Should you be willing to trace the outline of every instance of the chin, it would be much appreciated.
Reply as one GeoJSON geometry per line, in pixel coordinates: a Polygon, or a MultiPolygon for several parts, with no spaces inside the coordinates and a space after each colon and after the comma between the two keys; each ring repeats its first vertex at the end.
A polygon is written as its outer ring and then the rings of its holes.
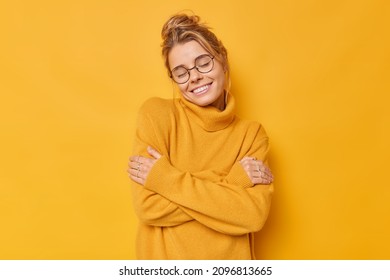
{"type": "Polygon", "coordinates": [[[189,101],[193,103],[203,107],[208,106],[214,103],[216,100],[215,98],[211,98],[211,96],[193,96],[189,101]]]}

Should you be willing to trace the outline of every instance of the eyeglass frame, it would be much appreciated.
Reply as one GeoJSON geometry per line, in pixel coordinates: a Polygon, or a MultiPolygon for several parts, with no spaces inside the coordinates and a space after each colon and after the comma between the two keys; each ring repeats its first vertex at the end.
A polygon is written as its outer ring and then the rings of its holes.
{"type": "Polygon", "coordinates": [[[195,63],[194,67],[190,68],[189,69],[182,65],[176,67],[171,70],[170,71],[170,77],[175,83],[180,84],[184,84],[188,82],[190,78],[191,73],[190,72],[191,70],[196,69],[199,73],[203,74],[211,72],[214,68],[214,58],[216,57],[209,54],[202,54],[195,58],[194,63],[195,61],[195,63]],[[211,58],[212,66],[210,70],[205,72],[200,71],[198,68],[199,66],[196,65],[196,62],[199,58],[207,56],[210,58],[211,58]],[[173,71],[180,67],[184,68],[187,72],[188,76],[188,79],[184,82],[177,82],[174,78],[172,74],[173,71]]]}

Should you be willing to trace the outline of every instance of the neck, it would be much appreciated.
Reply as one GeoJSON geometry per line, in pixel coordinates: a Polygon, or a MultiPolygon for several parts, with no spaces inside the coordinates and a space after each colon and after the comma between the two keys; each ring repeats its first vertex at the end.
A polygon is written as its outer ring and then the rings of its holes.
{"type": "Polygon", "coordinates": [[[225,90],[216,101],[211,104],[214,107],[220,110],[220,111],[224,111],[226,107],[226,93],[225,90]]]}

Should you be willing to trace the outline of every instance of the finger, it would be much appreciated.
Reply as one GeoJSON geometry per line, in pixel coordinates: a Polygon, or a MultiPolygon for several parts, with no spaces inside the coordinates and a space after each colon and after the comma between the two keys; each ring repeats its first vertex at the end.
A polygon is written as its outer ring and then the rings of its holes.
{"type": "Polygon", "coordinates": [[[138,177],[131,175],[130,178],[131,179],[135,182],[144,186],[145,182],[141,177],[138,177]]]}
{"type": "Polygon", "coordinates": [[[266,165],[262,162],[264,161],[259,160],[255,160],[254,163],[261,168],[266,168],[266,165]]]}
{"type": "Polygon", "coordinates": [[[128,166],[132,169],[138,170],[142,169],[143,165],[143,163],[139,162],[129,162],[128,166]]]}
{"type": "Polygon", "coordinates": [[[268,179],[260,178],[254,178],[253,183],[257,185],[267,185],[272,183],[272,180],[268,179]]]}
{"type": "Polygon", "coordinates": [[[267,185],[272,183],[274,181],[272,179],[268,178],[264,179],[263,180],[263,184],[267,184],[267,185]]]}
{"type": "Polygon", "coordinates": [[[243,163],[248,163],[252,162],[257,158],[251,157],[246,156],[244,157],[238,162],[243,163]]]}
{"type": "Polygon", "coordinates": [[[139,177],[140,170],[135,169],[131,168],[130,167],[127,171],[130,176],[139,177]]]}
{"type": "Polygon", "coordinates": [[[270,169],[268,167],[264,169],[266,170],[264,171],[263,171],[267,177],[271,178],[273,181],[273,175],[270,169]]]}
{"type": "Polygon", "coordinates": [[[259,173],[258,177],[263,178],[267,178],[268,177],[266,172],[262,171],[258,171],[258,175],[259,173]]]}
{"type": "Polygon", "coordinates": [[[273,181],[273,177],[272,173],[265,173],[265,177],[264,178],[271,181],[272,182],[273,181]]]}
{"type": "Polygon", "coordinates": [[[265,170],[263,168],[256,164],[253,164],[255,165],[251,165],[253,166],[251,167],[253,171],[258,173],[261,172],[265,172],[265,170]]]}
{"type": "Polygon", "coordinates": [[[136,155],[138,156],[133,156],[129,157],[129,162],[137,162],[140,156],[136,155]]]}
{"type": "Polygon", "coordinates": [[[272,173],[266,172],[268,171],[262,171],[264,172],[260,172],[260,177],[268,181],[272,181],[273,179],[272,173]]]}
{"type": "Polygon", "coordinates": [[[128,170],[129,176],[132,176],[134,178],[139,178],[145,181],[146,179],[146,177],[150,170],[146,168],[142,168],[138,169],[134,168],[129,168],[128,170]]]}
{"type": "Polygon", "coordinates": [[[141,167],[151,159],[140,156],[132,156],[134,157],[130,157],[130,162],[129,160],[128,165],[130,168],[138,170],[143,168],[141,167]]]}
{"type": "Polygon", "coordinates": [[[135,169],[136,169],[137,164],[138,166],[137,162],[132,161],[131,160],[128,164],[129,167],[135,169]]]}
{"type": "Polygon", "coordinates": [[[153,158],[158,159],[161,157],[161,154],[156,150],[150,146],[148,146],[147,150],[148,152],[153,158]]]}
{"type": "Polygon", "coordinates": [[[258,165],[258,170],[259,170],[268,174],[271,174],[272,176],[272,173],[269,167],[265,165],[262,161],[256,161],[256,162],[258,165]]]}
{"type": "Polygon", "coordinates": [[[264,165],[262,166],[257,165],[256,168],[256,170],[252,172],[252,176],[256,181],[257,184],[263,184],[270,183],[273,181],[273,177],[272,173],[269,168],[264,165]]]}
{"type": "Polygon", "coordinates": [[[248,171],[252,171],[257,170],[257,165],[255,161],[252,160],[254,159],[247,157],[245,158],[243,158],[240,162],[243,167],[248,171]]]}
{"type": "Polygon", "coordinates": [[[260,170],[267,173],[268,174],[272,174],[272,173],[269,167],[268,167],[264,165],[263,164],[260,168],[260,170]]]}
{"type": "Polygon", "coordinates": [[[261,171],[257,171],[254,175],[255,178],[259,178],[260,180],[265,179],[267,180],[271,178],[270,177],[267,173],[261,171]]]}
{"type": "Polygon", "coordinates": [[[263,177],[262,176],[263,182],[264,180],[266,184],[269,184],[273,182],[273,177],[270,175],[266,173],[265,173],[263,177]]]}
{"type": "Polygon", "coordinates": [[[135,156],[131,157],[131,162],[130,160],[129,165],[135,166],[135,167],[139,165],[137,164],[143,165],[141,164],[146,164],[151,161],[149,160],[153,160],[155,159],[146,158],[148,157],[138,156],[135,156]]]}

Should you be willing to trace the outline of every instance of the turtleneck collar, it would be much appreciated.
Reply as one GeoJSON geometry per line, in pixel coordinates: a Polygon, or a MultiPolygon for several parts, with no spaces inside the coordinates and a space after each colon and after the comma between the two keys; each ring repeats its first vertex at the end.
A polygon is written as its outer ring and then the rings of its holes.
{"type": "Polygon", "coordinates": [[[184,109],[189,118],[193,119],[200,126],[207,131],[216,131],[221,130],[225,128],[232,123],[235,117],[235,99],[229,92],[228,94],[225,109],[221,111],[213,106],[208,106],[202,107],[192,103],[187,100],[181,96],[179,102],[184,109]]]}

